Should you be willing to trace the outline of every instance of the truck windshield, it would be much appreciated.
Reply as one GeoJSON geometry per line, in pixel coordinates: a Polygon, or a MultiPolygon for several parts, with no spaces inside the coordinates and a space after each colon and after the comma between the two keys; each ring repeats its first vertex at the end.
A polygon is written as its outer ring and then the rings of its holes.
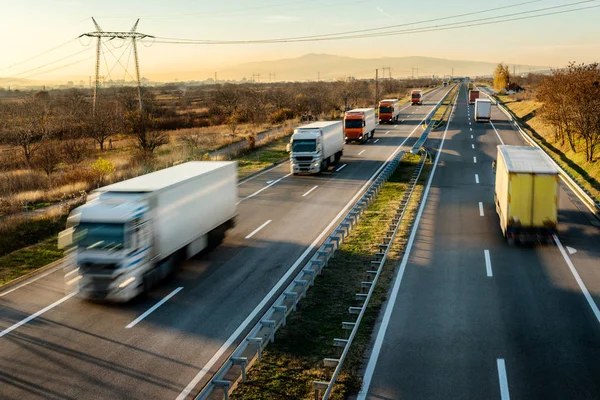
{"type": "Polygon", "coordinates": [[[125,231],[124,224],[88,223],[81,223],[76,228],[74,234],[74,240],[79,248],[94,249],[119,250],[124,247],[125,231]]]}
{"type": "Polygon", "coordinates": [[[315,152],[316,150],[316,141],[313,139],[296,139],[298,140],[293,140],[292,147],[292,152],[315,152]]]}
{"type": "Polygon", "coordinates": [[[412,94],[412,98],[420,98],[421,96],[420,94],[416,93],[414,94],[412,94]]]}
{"type": "Polygon", "coordinates": [[[348,128],[363,128],[363,123],[362,119],[346,119],[345,122],[345,127],[348,128]]]}
{"type": "Polygon", "coordinates": [[[393,112],[393,108],[388,106],[381,106],[379,110],[380,113],[391,113],[393,112]]]}

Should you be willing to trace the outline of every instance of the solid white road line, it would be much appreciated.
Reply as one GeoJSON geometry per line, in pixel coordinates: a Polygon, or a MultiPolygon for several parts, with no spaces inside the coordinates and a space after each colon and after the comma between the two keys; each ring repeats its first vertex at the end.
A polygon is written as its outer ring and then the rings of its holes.
{"type": "Polygon", "coordinates": [[[586,299],[595,316],[600,324],[600,311],[598,307],[591,296],[588,290],[574,266],[570,258],[566,252],[562,244],[558,238],[556,234],[554,234],[553,237],[561,253],[573,275],[586,299]]]}
{"type": "Polygon", "coordinates": [[[266,182],[266,184],[270,184],[274,182],[274,180],[270,180],[266,182]]]}
{"type": "Polygon", "coordinates": [[[504,143],[497,130],[494,125],[492,121],[490,119],[490,123],[494,130],[501,144],[504,145],[504,143]]]}
{"type": "Polygon", "coordinates": [[[373,143],[373,144],[377,143],[380,139],[376,139],[373,143]]]}
{"type": "Polygon", "coordinates": [[[71,285],[75,283],[81,279],[83,278],[81,277],[83,276],[79,275],[75,277],[66,282],[67,285],[71,285]]]}
{"type": "Polygon", "coordinates": [[[475,157],[473,157],[473,162],[476,163],[477,163],[477,158],[475,157]]]}
{"type": "Polygon", "coordinates": [[[250,239],[252,237],[262,229],[272,222],[272,220],[268,220],[244,238],[246,239],[250,239]]]}
{"type": "Polygon", "coordinates": [[[475,174],[475,181],[478,185],[479,183],[479,178],[478,174],[475,174]]]}
{"type": "Polygon", "coordinates": [[[358,157],[359,156],[365,152],[366,150],[367,149],[363,150],[362,151],[358,153],[358,157]]]}
{"type": "MultiPolygon", "coordinates": [[[[385,335],[389,325],[393,308],[396,303],[400,287],[419,225],[427,200],[432,182],[443,147],[450,123],[448,123],[443,134],[439,149],[425,189],[419,209],[415,219],[414,223],[401,264],[393,283],[392,291],[385,307],[384,315],[381,324],[377,333],[376,339],[364,374],[362,388],[358,395],[357,400],[365,400],[367,396],[370,385],[377,363],[385,335]]],[[[457,105],[455,101],[448,120],[452,122],[452,116],[457,105]]]]}
{"type": "Polygon", "coordinates": [[[315,186],[308,191],[302,195],[302,197],[306,197],[309,194],[316,189],[317,189],[318,185],[315,186]]]}
{"type": "Polygon", "coordinates": [[[287,177],[291,176],[292,174],[290,173],[276,180],[264,187],[252,194],[241,200],[244,200],[249,199],[259,194],[265,190],[276,184],[287,177]]]}
{"type": "Polygon", "coordinates": [[[505,359],[497,359],[497,365],[499,381],[501,400],[510,400],[509,390],[505,364],[505,359]]]}
{"type": "Polygon", "coordinates": [[[479,208],[480,216],[484,216],[484,214],[483,203],[481,202],[479,202],[479,208]]]}
{"type": "Polygon", "coordinates": [[[484,250],[484,254],[486,266],[487,276],[489,277],[493,277],[492,268],[489,250],[485,249],[487,250],[484,250]]]}
{"type": "Polygon", "coordinates": [[[136,325],[161,306],[167,301],[183,289],[183,287],[179,287],[174,290],[168,295],[153,306],[125,327],[126,329],[130,329],[136,325]]]}
{"type": "Polygon", "coordinates": [[[48,311],[55,307],[71,298],[77,294],[77,291],[64,297],[48,306],[13,325],[0,332],[0,338],[14,330],[27,323],[48,311]]]}
{"type": "Polygon", "coordinates": [[[347,164],[343,164],[343,165],[336,169],[336,172],[338,172],[345,168],[347,164]]]}
{"type": "MultiPolygon", "coordinates": [[[[176,400],[184,400],[199,382],[208,374],[223,355],[232,344],[242,333],[271,299],[281,288],[285,284],[292,274],[297,272],[296,268],[310,253],[335,224],[351,206],[367,187],[378,175],[385,166],[385,164],[395,156],[427,117],[427,115],[411,132],[386,160],[365,183],[357,192],[354,196],[319,235],[273,287],[270,291],[230,336],[208,362],[202,368],[179,395],[176,400]]],[[[433,178],[434,167],[429,178],[433,178]]],[[[444,134],[444,139],[448,128],[448,124],[444,134]]],[[[439,158],[441,147],[437,157],[439,158]]],[[[420,214],[423,214],[421,209],[420,214]]],[[[345,166],[344,164],[340,169],[345,166]]]]}

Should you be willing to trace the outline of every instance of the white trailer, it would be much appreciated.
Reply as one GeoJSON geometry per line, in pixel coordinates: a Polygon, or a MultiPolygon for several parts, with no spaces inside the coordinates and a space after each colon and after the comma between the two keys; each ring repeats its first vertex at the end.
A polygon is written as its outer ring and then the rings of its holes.
{"type": "Polygon", "coordinates": [[[491,117],[491,101],[488,99],[478,98],[475,99],[474,114],[474,119],[476,122],[483,121],[490,121],[491,117]]]}
{"type": "Polygon", "coordinates": [[[338,163],[343,154],[344,138],[344,133],[342,121],[324,121],[322,122],[316,122],[296,128],[291,138],[288,150],[290,153],[291,173],[295,175],[299,173],[320,173],[326,170],[330,164],[338,163]]]}
{"type": "Polygon", "coordinates": [[[89,197],[87,203],[72,212],[67,222],[67,229],[59,234],[59,247],[73,247],[78,274],[69,276],[68,282],[76,283],[80,295],[86,298],[113,301],[127,301],[148,290],[164,278],[174,273],[179,262],[197,254],[206,248],[216,246],[222,241],[227,230],[234,226],[237,213],[237,162],[190,162],[131,179],[95,190],[89,197]]]}

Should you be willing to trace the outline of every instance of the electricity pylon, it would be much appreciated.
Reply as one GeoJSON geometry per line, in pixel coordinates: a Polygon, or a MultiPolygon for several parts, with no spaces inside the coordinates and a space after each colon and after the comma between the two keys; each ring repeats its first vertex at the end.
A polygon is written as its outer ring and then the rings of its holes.
{"type": "Polygon", "coordinates": [[[102,39],[107,38],[111,40],[116,38],[125,39],[131,39],[134,55],[139,105],[140,113],[142,110],[141,83],[140,77],[137,47],[137,41],[146,38],[155,38],[153,36],[137,32],[136,31],[139,20],[138,18],[131,30],[127,32],[104,32],[93,17],[92,20],[96,28],[96,31],[82,34],[80,37],[87,36],[85,37],[97,38],[96,49],[95,82],[93,96],[93,113],[95,114],[97,98],[97,94],[99,86],[99,78],[100,60],[102,39]]]}

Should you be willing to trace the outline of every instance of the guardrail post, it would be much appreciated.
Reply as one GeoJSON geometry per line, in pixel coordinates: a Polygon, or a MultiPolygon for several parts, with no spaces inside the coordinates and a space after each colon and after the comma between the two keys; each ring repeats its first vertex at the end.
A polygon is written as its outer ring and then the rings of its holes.
{"type": "Polygon", "coordinates": [[[314,381],[313,380],[314,399],[316,400],[320,400],[321,392],[327,390],[329,383],[330,382],[314,381]]]}
{"type": "Polygon", "coordinates": [[[261,362],[262,360],[262,345],[263,339],[261,338],[248,338],[248,340],[249,342],[254,344],[257,345],[258,361],[261,362]]]}
{"type": "Polygon", "coordinates": [[[223,398],[224,400],[228,400],[229,398],[229,389],[231,385],[231,382],[227,380],[215,380],[214,379],[213,384],[220,389],[222,389],[224,394],[223,398]]]}
{"type": "Polygon", "coordinates": [[[246,382],[247,373],[246,368],[248,364],[248,359],[245,357],[232,357],[231,360],[233,364],[234,365],[238,365],[241,367],[242,375],[242,382],[246,382]]]}

